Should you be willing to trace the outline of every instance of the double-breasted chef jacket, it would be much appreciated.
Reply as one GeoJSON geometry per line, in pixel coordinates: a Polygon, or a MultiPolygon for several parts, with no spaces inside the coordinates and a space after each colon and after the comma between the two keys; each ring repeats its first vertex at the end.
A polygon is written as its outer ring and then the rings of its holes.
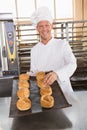
{"type": "Polygon", "coordinates": [[[60,86],[63,90],[64,91],[69,91],[73,92],[73,90],[70,82],[70,78],[73,74],[75,71],[77,67],[76,59],[69,44],[66,40],[61,40],[53,38],[45,45],[44,44],[40,42],[34,46],[31,50],[31,60],[30,71],[32,71],[34,75],[35,74],[40,71],[44,71],[46,72],[53,71],[57,73],[58,77],[58,79],[57,80],[60,86]]]}

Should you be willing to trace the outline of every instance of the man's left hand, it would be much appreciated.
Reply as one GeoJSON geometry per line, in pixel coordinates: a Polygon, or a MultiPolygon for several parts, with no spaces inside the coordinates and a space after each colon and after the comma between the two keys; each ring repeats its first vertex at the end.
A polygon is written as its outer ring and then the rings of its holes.
{"type": "Polygon", "coordinates": [[[45,84],[49,85],[53,84],[54,81],[57,80],[58,77],[56,73],[54,72],[48,72],[50,73],[46,74],[44,81],[45,84]]]}

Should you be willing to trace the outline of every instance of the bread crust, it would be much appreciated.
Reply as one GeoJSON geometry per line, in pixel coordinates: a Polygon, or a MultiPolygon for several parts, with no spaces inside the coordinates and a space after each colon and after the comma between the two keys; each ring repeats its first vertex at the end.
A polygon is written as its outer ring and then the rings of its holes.
{"type": "Polygon", "coordinates": [[[37,80],[41,80],[45,78],[45,72],[41,71],[36,74],[36,78],[37,80]]]}
{"type": "Polygon", "coordinates": [[[19,79],[20,81],[23,80],[29,80],[30,76],[28,74],[24,73],[19,75],[19,79]]]}
{"type": "Polygon", "coordinates": [[[47,108],[52,108],[54,105],[54,97],[50,95],[44,95],[42,96],[41,97],[40,102],[42,107],[47,108]]]}
{"type": "Polygon", "coordinates": [[[45,85],[44,80],[37,80],[37,85],[39,88],[43,88],[46,87],[46,83],[45,85]]]}
{"type": "Polygon", "coordinates": [[[31,107],[31,100],[27,98],[22,98],[24,99],[18,99],[16,103],[17,109],[21,111],[29,110],[31,107]]]}
{"type": "Polygon", "coordinates": [[[30,92],[28,88],[22,88],[18,90],[17,89],[17,94],[18,98],[28,98],[30,96],[30,92]]]}
{"type": "Polygon", "coordinates": [[[29,88],[29,82],[28,81],[24,81],[22,80],[18,82],[18,86],[19,90],[21,88],[29,88]]]}
{"type": "Polygon", "coordinates": [[[47,86],[40,89],[40,93],[41,97],[43,95],[52,95],[52,88],[49,86],[47,86]]]}

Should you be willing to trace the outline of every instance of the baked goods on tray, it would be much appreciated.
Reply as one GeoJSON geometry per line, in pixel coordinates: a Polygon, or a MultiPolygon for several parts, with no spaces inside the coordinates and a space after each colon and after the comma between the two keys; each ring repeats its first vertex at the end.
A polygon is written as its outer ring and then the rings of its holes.
{"type": "Polygon", "coordinates": [[[43,95],[42,97],[41,95],[40,102],[41,106],[45,108],[52,108],[54,105],[54,97],[50,95],[43,95]]]}
{"type": "Polygon", "coordinates": [[[36,74],[37,86],[39,87],[40,91],[40,97],[41,95],[40,100],[40,105],[45,108],[50,108],[54,106],[54,97],[52,95],[52,90],[51,86],[45,84],[44,81],[45,76],[45,72],[41,71],[36,74]]]}
{"type": "Polygon", "coordinates": [[[26,73],[21,74],[19,75],[19,79],[20,81],[23,80],[24,81],[25,80],[29,80],[30,76],[26,73]]]}
{"type": "Polygon", "coordinates": [[[22,81],[20,81],[19,79],[18,86],[19,90],[21,88],[29,88],[29,82],[25,80],[25,81],[20,80],[22,81]]]}
{"type": "Polygon", "coordinates": [[[27,98],[22,98],[24,99],[18,99],[16,103],[16,105],[18,109],[18,110],[23,111],[27,110],[31,108],[31,100],[27,98]]]}
{"type": "Polygon", "coordinates": [[[46,87],[46,83],[45,85],[43,78],[42,80],[37,80],[37,86],[40,88],[46,87]]]}
{"type": "MultiPolygon", "coordinates": [[[[29,88],[30,88],[28,80],[30,79],[30,76],[25,74],[21,74],[20,76],[19,74],[18,88],[17,93],[18,99],[16,103],[16,106],[18,110],[23,111],[30,109],[32,104],[32,100],[29,98],[31,93],[29,88]]],[[[37,86],[39,87],[38,96],[40,93],[40,103],[41,107],[46,108],[50,108],[54,106],[54,97],[52,95],[52,90],[51,86],[45,84],[44,81],[45,76],[45,72],[42,71],[37,73],[36,78],[37,86]]]]}
{"type": "Polygon", "coordinates": [[[20,74],[19,77],[18,86],[17,95],[18,99],[16,103],[16,106],[18,110],[23,111],[27,110],[31,108],[31,101],[29,97],[30,95],[29,82],[28,81],[30,77],[29,75],[25,73],[26,74],[22,73],[24,74],[20,74]]]}
{"type": "Polygon", "coordinates": [[[18,98],[28,98],[30,95],[30,90],[27,88],[22,88],[18,90],[17,89],[17,94],[18,98]]]}
{"type": "Polygon", "coordinates": [[[52,88],[49,86],[47,86],[40,89],[40,93],[41,97],[43,95],[51,95],[52,93],[52,88]]]}
{"type": "Polygon", "coordinates": [[[41,71],[36,74],[36,78],[37,80],[41,80],[44,79],[45,75],[45,72],[41,71]]]}

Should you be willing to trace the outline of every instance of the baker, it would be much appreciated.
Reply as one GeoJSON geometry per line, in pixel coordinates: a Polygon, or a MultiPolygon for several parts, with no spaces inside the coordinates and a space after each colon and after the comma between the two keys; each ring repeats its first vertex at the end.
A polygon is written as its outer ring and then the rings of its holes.
{"type": "Polygon", "coordinates": [[[53,84],[53,83],[56,79],[60,85],[60,86],[63,90],[64,91],[73,91],[70,81],[70,77],[72,76],[75,71],[77,67],[76,59],[68,42],[69,41],[56,39],[52,36],[53,20],[53,19],[49,10],[47,7],[40,7],[32,14],[31,19],[33,25],[36,29],[38,32],[40,36],[40,40],[31,50],[31,59],[30,70],[32,74],[36,74],[37,72],[42,71],[48,72],[50,73],[46,74],[44,81],[45,83],[50,85],[53,84]]]}

